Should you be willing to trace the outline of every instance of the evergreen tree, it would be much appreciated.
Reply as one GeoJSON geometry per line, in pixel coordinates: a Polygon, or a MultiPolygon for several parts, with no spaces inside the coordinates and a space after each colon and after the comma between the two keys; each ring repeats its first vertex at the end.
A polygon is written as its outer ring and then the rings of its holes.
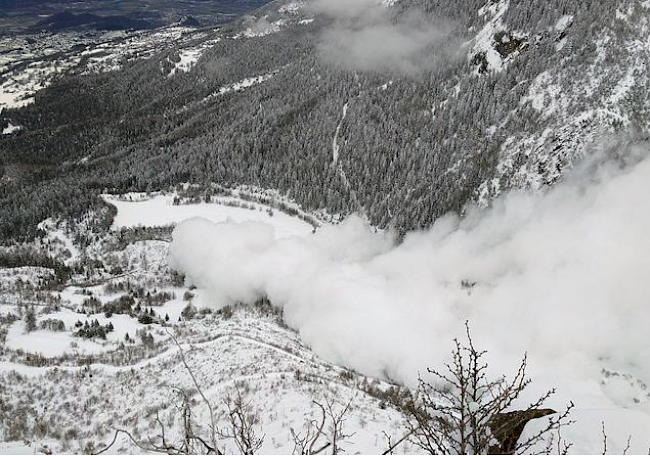
{"type": "Polygon", "coordinates": [[[37,328],[35,311],[33,306],[30,306],[27,310],[24,317],[25,325],[26,330],[28,333],[36,330],[37,328]]]}

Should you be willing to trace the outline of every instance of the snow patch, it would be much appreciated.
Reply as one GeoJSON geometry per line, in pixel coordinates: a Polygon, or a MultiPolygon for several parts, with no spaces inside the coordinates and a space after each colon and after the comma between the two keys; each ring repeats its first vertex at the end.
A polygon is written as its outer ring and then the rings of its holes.
{"type": "Polygon", "coordinates": [[[222,95],[233,92],[240,92],[246,89],[262,83],[272,78],[276,73],[269,73],[269,74],[257,76],[256,77],[246,78],[240,81],[220,88],[216,93],[211,95],[206,98],[222,95]]]}
{"type": "Polygon", "coordinates": [[[249,20],[249,26],[241,33],[234,36],[233,39],[238,39],[243,37],[248,38],[257,38],[266,36],[280,31],[282,27],[287,26],[287,21],[283,19],[280,19],[274,22],[269,22],[265,16],[255,21],[249,20]]]}
{"type": "Polygon", "coordinates": [[[488,68],[497,72],[503,70],[504,62],[500,55],[495,48],[494,36],[500,31],[504,30],[502,19],[504,14],[508,10],[510,0],[504,0],[495,3],[490,2],[479,10],[479,15],[489,17],[488,21],[480,32],[476,36],[474,40],[473,49],[470,58],[477,54],[483,54],[488,64],[488,68]]]}
{"type": "Polygon", "coordinates": [[[180,72],[189,72],[196,64],[206,50],[211,47],[220,42],[220,37],[203,42],[199,47],[193,48],[181,49],[178,54],[179,56],[179,62],[174,62],[174,68],[171,70],[170,75],[171,76],[180,72]]]}
{"type": "Polygon", "coordinates": [[[75,245],[73,241],[70,237],[73,230],[66,221],[56,220],[50,218],[38,224],[38,229],[44,232],[45,236],[40,242],[47,247],[47,251],[52,253],[57,257],[63,260],[66,265],[70,265],[80,257],[79,249],[75,245]]]}
{"type": "Polygon", "coordinates": [[[549,117],[556,113],[563,106],[562,93],[561,87],[555,83],[555,79],[549,71],[545,71],[534,80],[530,86],[528,95],[520,101],[523,103],[529,102],[534,109],[539,112],[545,117],[549,117]]]}
{"type": "Polygon", "coordinates": [[[338,139],[343,123],[347,116],[348,109],[349,103],[345,103],[342,110],[342,116],[336,130],[332,143],[333,163],[335,166],[338,165],[340,147],[338,143],[338,139]]]}
{"type": "Polygon", "coordinates": [[[2,134],[4,135],[8,135],[13,133],[22,129],[22,128],[23,127],[14,125],[10,122],[7,127],[3,129],[2,134]]]}
{"type": "Polygon", "coordinates": [[[296,15],[300,13],[300,10],[306,6],[306,2],[302,1],[295,1],[281,6],[278,10],[279,13],[296,15]]]}
{"type": "Polygon", "coordinates": [[[574,20],[574,16],[572,15],[565,15],[559,19],[555,26],[555,31],[560,32],[565,31],[567,28],[571,26],[574,20]]]}
{"type": "Polygon", "coordinates": [[[199,59],[203,53],[203,49],[184,49],[179,52],[179,61],[174,63],[176,64],[170,73],[170,76],[175,74],[178,72],[183,72],[187,73],[192,69],[199,59]]]}

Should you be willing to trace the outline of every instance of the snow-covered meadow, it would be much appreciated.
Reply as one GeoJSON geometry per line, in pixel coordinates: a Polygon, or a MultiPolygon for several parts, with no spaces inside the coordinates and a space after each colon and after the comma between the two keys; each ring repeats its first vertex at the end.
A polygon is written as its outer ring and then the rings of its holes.
{"type": "Polygon", "coordinates": [[[237,222],[245,222],[252,221],[268,223],[274,227],[279,237],[286,237],[292,235],[305,235],[312,232],[313,227],[302,220],[285,214],[260,204],[239,201],[231,198],[226,201],[230,203],[247,205],[246,207],[234,206],[218,203],[174,204],[175,195],[169,194],[143,198],[133,195],[129,201],[129,195],[117,198],[109,195],[104,196],[105,200],[116,207],[118,211],[113,224],[115,228],[142,226],[148,227],[172,225],[197,216],[215,223],[230,221],[237,222]]]}

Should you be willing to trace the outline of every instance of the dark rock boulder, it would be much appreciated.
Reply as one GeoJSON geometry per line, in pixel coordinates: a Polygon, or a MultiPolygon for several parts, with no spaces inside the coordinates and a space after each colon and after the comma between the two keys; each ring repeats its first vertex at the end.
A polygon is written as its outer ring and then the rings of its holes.
{"type": "Polygon", "coordinates": [[[488,454],[514,454],[517,446],[517,443],[526,425],[529,421],[549,415],[557,413],[554,409],[530,409],[532,410],[516,411],[497,414],[491,418],[488,424],[494,436],[500,445],[494,445],[490,447],[488,454]]]}

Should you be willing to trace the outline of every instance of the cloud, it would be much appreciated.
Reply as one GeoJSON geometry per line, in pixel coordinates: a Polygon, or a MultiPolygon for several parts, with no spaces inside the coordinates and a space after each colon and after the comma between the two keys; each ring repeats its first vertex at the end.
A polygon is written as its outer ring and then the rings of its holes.
{"type": "Polygon", "coordinates": [[[512,192],[501,197],[487,210],[472,209],[463,219],[451,214],[437,221],[429,230],[411,233],[398,245],[389,233],[376,232],[355,216],[339,226],[328,226],[307,237],[276,240],[271,226],[262,224],[215,224],[199,219],[183,222],[175,230],[171,247],[172,263],[209,296],[208,304],[217,307],[239,301],[250,302],[264,295],[284,310],[286,320],[320,356],[371,375],[386,375],[412,385],[428,365],[439,368],[450,352],[452,338],[463,336],[463,321],[470,320],[477,345],[488,350],[494,373],[512,372],[522,354],[528,351],[534,382],[542,389],[558,386],[560,401],[570,399],[594,407],[642,407],[650,414],[650,400],[632,401],[633,390],[626,401],[599,384],[602,368],[628,374],[646,383],[650,382],[649,340],[650,316],[650,162],[646,148],[631,147],[624,153],[598,156],[578,167],[565,181],[543,193],[512,192]]]}
{"type": "Polygon", "coordinates": [[[279,31],[279,26],[276,24],[270,23],[266,17],[262,17],[258,19],[253,16],[246,16],[244,20],[244,25],[246,28],[244,35],[248,37],[256,37],[263,36],[279,31]]]}
{"type": "Polygon", "coordinates": [[[377,0],[313,0],[310,4],[311,11],[329,17],[332,21],[320,37],[319,50],[322,58],[331,63],[346,68],[364,71],[396,71],[411,74],[433,69],[448,54],[452,54],[437,46],[448,38],[449,29],[423,14],[414,12],[395,14],[392,9],[377,0]]]}

